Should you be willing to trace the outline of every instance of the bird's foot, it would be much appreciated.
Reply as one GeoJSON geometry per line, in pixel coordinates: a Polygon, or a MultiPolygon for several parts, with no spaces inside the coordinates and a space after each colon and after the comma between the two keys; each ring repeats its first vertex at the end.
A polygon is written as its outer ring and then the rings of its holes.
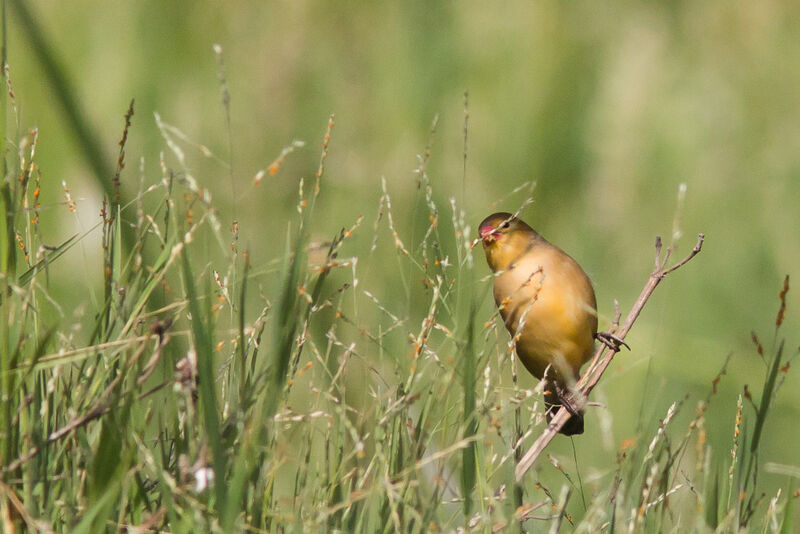
{"type": "Polygon", "coordinates": [[[603,343],[615,352],[619,352],[620,348],[623,346],[630,350],[630,346],[623,340],[615,335],[609,332],[598,332],[595,334],[595,338],[603,343]]]}
{"type": "Polygon", "coordinates": [[[574,416],[583,413],[583,407],[586,403],[586,397],[577,389],[565,384],[563,385],[557,383],[555,388],[558,401],[557,407],[563,406],[568,412],[574,416]]]}
{"type": "Polygon", "coordinates": [[[584,418],[582,406],[586,404],[586,399],[580,391],[569,388],[570,387],[566,385],[555,384],[555,391],[546,391],[545,394],[546,419],[548,423],[552,420],[558,410],[563,407],[570,413],[571,417],[558,432],[569,436],[583,433],[584,429],[584,418]]]}

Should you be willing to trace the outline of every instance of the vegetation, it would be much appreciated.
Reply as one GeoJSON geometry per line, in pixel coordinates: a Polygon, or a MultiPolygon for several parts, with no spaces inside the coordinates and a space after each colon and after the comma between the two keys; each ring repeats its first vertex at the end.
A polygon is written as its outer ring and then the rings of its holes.
{"type": "MultiPolygon", "coordinates": [[[[744,105],[737,125],[725,125],[727,149],[710,141],[708,160],[694,144],[710,126],[684,121],[686,137],[678,136],[669,111],[654,110],[619,120],[653,134],[638,142],[643,161],[626,145],[609,154],[617,135],[600,113],[613,94],[634,94],[647,73],[618,64],[626,88],[615,90],[596,64],[613,64],[615,28],[630,45],[636,35],[657,48],[629,50],[631,61],[665,57],[664,43],[683,30],[701,53],[675,52],[690,74],[717,65],[706,80],[687,77],[694,90],[671,87],[672,112],[709,100],[703,84],[717,88],[728,67],[713,30],[705,43],[690,22],[696,6],[667,13],[656,7],[633,6],[615,21],[600,17],[593,33],[583,20],[591,5],[514,7],[516,15],[535,18],[534,32],[515,27],[480,49],[461,33],[502,34],[505,22],[500,17],[410,5],[408,12],[368,6],[316,13],[304,8],[274,7],[273,19],[300,24],[281,36],[316,35],[316,46],[302,44],[305,76],[284,59],[272,66],[287,86],[272,111],[308,97],[310,110],[282,113],[266,129],[241,78],[247,62],[194,31],[186,46],[201,39],[210,62],[194,69],[215,75],[174,93],[190,105],[149,93],[115,108],[113,126],[92,127],[82,79],[61,60],[46,30],[58,12],[13,0],[10,17],[0,229],[0,418],[0,520],[3,532],[205,531],[296,532],[559,531],[594,532],[792,532],[796,519],[796,377],[791,364],[798,351],[789,280],[773,273],[794,268],[793,214],[768,202],[798,194],[786,140],[776,138],[771,154],[754,149],[769,178],[746,178],[758,168],[715,159],[788,127],[770,107],[757,117],[744,105]],[[517,210],[581,261],[597,285],[602,329],[613,323],[615,296],[624,312],[647,279],[653,256],[646,243],[672,219],[668,242],[680,248],[682,231],[709,234],[702,255],[664,282],[627,339],[633,350],[619,354],[590,397],[586,434],[572,439],[558,436],[519,484],[514,477],[515,464],[544,428],[541,393],[508,351],[508,337],[494,310],[482,252],[473,246],[475,224],[494,208],[517,210]],[[27,72],[35,64],[75,129],[75,153],[65,156],[45,120],[37,129],[27,116],[27,72]],[[521,71],[507,82],[532,91],[491,111],[491,71],[471,80],[455,79],[453,64],[491,70],[495,58],[502,67],[539,64],[537,76],[521,71]],[[389,47],[344,61],[344,42],[329,25],[343,23],[362,31],[381,15],[390,16],[400,31],[375,23],[389,47]],[[336,65],[370,75],[339,86],[342,101],[317,95],[314,83],[334,93],[336,65]],[[425,74],[393,111],[369,114],[395,96],[410,73],[425,74]],[[707,175],[690,177],[675,206],[676,175],[700,163],[707,175]],[[408,55],[385,71],[378,60],[407,47],[408,55]],[[190,99],[199,89],[213,93],[214,107],[190,99]],[[87,160],[97,180],[80,179],[79,158],[87,160]],[[504,53],[532,42],[540,46],[529,56],[504,53]],[[14,61],[24,43],[32,47],[18,69],[14,61]],[[334,117],[319,110],[333,102],[344,104],[334,117]],[[215,126],[191,126],[193,113],[215,126]],[[461,82],[473,82],[477,90],[461,95],[461,82]],[[100,147],[120,141],[113,158],[100,147]],[[759,204],[759,218],[747,218],[752,204],[759,204]],[[291,134],[295,119],[302,142],[291,134]]],[[[775,12],[746,25],[742,8],[726,7],[737,32],[759,31],[758,20],[771,21],[775,35],[793,35],[790,20],[775,12]]],[[[239,12],[213,11],[223,23],[244,25],[243,39],[256,39],[239,12]]],[[[165,50],[152,75],[176,64],[180,50],[165,50]]],[[[144,21],[166,26],[172,7],[161,7],[144,21]]],[[[744,43],[740,61],[758,63],[760,48],[744,43]]],[[[144,14],[129,6],[119,15],[129,22],[144,14]]],[[[277,35],[264,43],[291,55],[277,35]]],[[[116,60],[126,65],[147,52],[139,50],[116,60]]],[[[759,72],[766,78],[782,69],[765,63],[759,72]]],[[[745,94],[755,75],[732,85],[745,94]]],[[[356,33],[357,42],[375,44],[377,36],[356,33]]]]}

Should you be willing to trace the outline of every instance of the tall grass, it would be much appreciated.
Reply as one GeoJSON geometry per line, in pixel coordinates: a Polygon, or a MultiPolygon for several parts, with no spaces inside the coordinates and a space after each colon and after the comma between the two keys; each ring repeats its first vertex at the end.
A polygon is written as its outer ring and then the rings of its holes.
{"type": "MultiPolygon", "coordinates": [[[[417,174],[426,224],[413,242],[403,231],[412,215],[396,212],[385,180],[371,230],[360,215],[321,246],[310,243],[318,227],[317,197],[325,194],[325,161],[332,135],[333,117],[324,134],[318,171],[310,186],[301,181],[295,219],[275,224],[285,248],[276,259],[252,266],[249,253],[226,243],[211,195],[192,172],[176,130],[157,119],[167,149],[160,177],[145,177],[136,198],[127,204],[107,199],[99,221],[104,293],[92,311],[72,320],[48,294],[49,283],[77,242],[90,246],[91,230],[51,248],[39,233],[37,146],[42,142],[35,133],[23,140],[21,157],[10,165],[2,187],[2,302],[2,424],[0,515],[4,531],[296,531],[387,532],[546,530],[653,532],[693,530],[707,532],[791,532],[794,492],[790,482],[774,496],[761,493],[759,476],[767,460],[761,454],[776,396],[790,375],[791,352],[781,335],[789,278],[783,287],[774,334],[766,348],[752,335],[765,369],[757,399],[754,386],[743,390],[737,405],[722,408],[736,421],[730,429],[730,451],[712,451],[707,436],[707,415],[724,368],[704,399],[676,398],[665,414],[619,448],[615,470],[597,473],[594,467],[548,455],[521,485],[513,482],[514,463],[543,427],[541,393],[525,389],[505,371],[513,365],[503,327],[494,317],[480,317],[477,304],[489,280],[476,277],[471,223],[481,216],[465,212],[454,200],[441,207],[425,165],[431,147],[421,156],[417,174]],[[370,287],[376,277],[396,279],[396,292],[370,287]],[[130,248],[121,238],[126,223],[136,239],[130,248]],[[386,264],[379,248],[390,249],[396,264],[386,264]],[[695,409],[687,425],[678,416],[695,409]],[[147,261],[142,251],[159,251],[147,261]]],[[[45,216],[67,217],[69,204],[45,216]]]]}

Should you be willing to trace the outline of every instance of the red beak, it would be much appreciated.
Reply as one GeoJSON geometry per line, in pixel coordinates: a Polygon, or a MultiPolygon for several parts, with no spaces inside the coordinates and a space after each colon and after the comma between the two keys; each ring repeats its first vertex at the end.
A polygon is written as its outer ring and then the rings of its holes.
{"type": "Polygon", "coordinates": [[[489,225],[485,225],[479,228],[479,234],[484,243],[487,243],[497,239],[497,235],[493,226],[489,225]]]}

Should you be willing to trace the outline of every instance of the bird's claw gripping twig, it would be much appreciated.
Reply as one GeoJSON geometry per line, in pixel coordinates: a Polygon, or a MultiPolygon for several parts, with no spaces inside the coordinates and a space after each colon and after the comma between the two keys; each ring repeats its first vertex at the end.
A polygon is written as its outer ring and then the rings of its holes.
{"type": "Polygon", "coordinates": [[[595,338],[606,345],[612,350],[619,353],[620,348],[623,346],[630,350],[630,347],[624,340],[609,332],[598,332],[595,334],[595,338]]]}

